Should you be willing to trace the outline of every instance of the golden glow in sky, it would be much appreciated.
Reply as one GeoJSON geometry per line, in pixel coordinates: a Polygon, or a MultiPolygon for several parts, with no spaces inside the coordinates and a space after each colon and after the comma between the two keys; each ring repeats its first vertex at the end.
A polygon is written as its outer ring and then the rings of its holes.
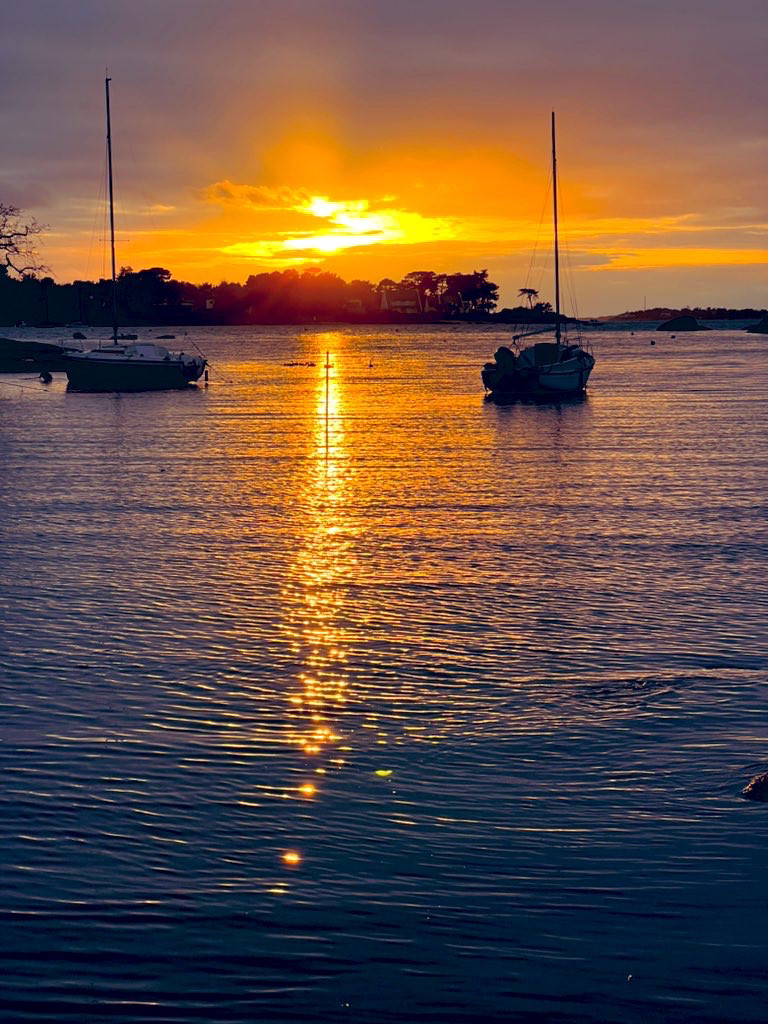
{"type": "Polygon", "coordinates": [[[389,7],[373,1],[282,4],[273,1],[183,5],[150,5],[148,0],[114,11],[73,0],[65,17],[41,26],[31,5],[16,5],[0,40],[0,51],[15,97],[8,109],[0,201],[17,205],[49,227],[41,254],[58,282],[99,277],[105,263],[99,252],[105,233],[97,177],[104,155],[103,63],[110,53],[119,264],[137,269],[163,265],[178,279],[217,285],[264,271],[319,266],[346,279],[398,279],[413,269],[452,273],[485,268],[501,288],[501,304],[512,304],[521,285],[546,286],[527,277],[534,246],[545,256],[548,243],[549,113],[557,110],[563,233],[582,313],[598,315],[651,303],[763,304],[768,223],[763,170],[768,147],[764,113],[764,13],[758,4],[742,4],[738,18],[724,18],[721,3],[621,5],[602,0],[559,6],[544,33],[538,6],[495,0],[475,17],[457,0],[389,7]],[[24,46],[33,38],[50,73],[41,78],[24,46]]]}
{"type": "MultiPolygon", "coordinates": [[[[547,123],[540,127],[537,148],[522,154],[490,143],[454,150],[418,143],[357,155],[328,134],[304,136],[300,130],[262,149],[261,160],[266,181],[235,181],[225,177],[185,192],[177,205],[158,201],[141,205],[124,201],[118,211],[118,263],[134,267],[166,265],[178,279],[200,282],[239,281],[264,271],[318,266],[349,280],[395,278],[420,268],[450,273],[485,267],[502,288],[502,305],[515,302],[519,286],[530,284],[548,298],[551,237],[547,123]],[[534,249],[539,263],[530,277],[534,249]]],[[[716,273],[719,285],[733,276],[761,274],[766,261],[760,210],[753,205],[706,207],[695,187],[686,193],[666,187],[662,167],[634,168],[620,189],[622,172],[616,168],[612,182],[574,147],[573,134],[566,132],[561,147],[561,233],[571,272],[579,277],[576,290],[582,314],[595,316],[612,310],[610,295],[616,293],[615,309],[639,307],[645,294],[675,271],[678,282],[716,273]],[[634,304],[618,297],[629,288],[637,296],[634,304]]],[[[72,263],[83,258],[85,231],[81,240],[53,235],[49,262],[72,263]]],[[[105,271],[92,260],[89,269],[81,265],[73,276],[89,279],[105,271]]],[[[96,200],[86,205],[93,219],[96,200]]]]}
{"type": "MultiPolygon", "coordinates": [[[[416,213],[389,207],[373,210],[367,199],[332,200],[327,196],[305,196],[297,194],[287,211],[321,222],[315,229],[279,232],[278,237],[265,240],[243,241],[222,247],[223,254],[258,263],[273,262],[296,264],[316,262],[326,256],[343,250],[378,245],[413,245],[421,242],[443,240],[455,237],[454,229],[446,218],[429,218],[416,213]]],[[[252,209],[254,196],[265,196],[266,190],[223,182],[209,189],[209,195],[221,202],[243,202],[252,209]]],[[[282,199],[290,199],[290,194],[283,190],[282,199]]]]}
{"type": "MultiPolygon", "coordinates": [[[[197,192],[183,209],[156,204],[139,218],[126,211],[128,241],[119,246],[119,263],[135,267],[165,264],[178,278],[196,281],[244,280],[252,273],[318,265],[349,280],[360,278],[376,282],[384,276],[396,279],[415,268],[449,272],[489,267],[492,279],[502,283],[502,304],[515,300],[517,288],[528,281],[547,294],[550,239],[546,170],[537,178],[534,168],[511,157],[506,165],[497,152],[476,152],[459,156],[455,166],[440,158],[441,176],[436,178],[436,160],[422,152],[403,161],[401,179],[388,161],[388,194],[377,174],[369,181],[344,182],[317,192],[300,185],[258,185],[220,180],[197,192]],[[527,278],[534,249],[541,265],[534,280],[527,278]],[[358,191],[366,187],[376,192],[368,199],[358,191]]],[[[737,270],[759,272],[768,260],[759,238],[764,229],[754,209],[728,211],[719,219],[689,210],[649,214],[635,201],[625,216],[616,214],[612,201],[594,199],[578,166],[572,180],[562,183],[563,239],[572,271],[578,274],[582,311],[595,314],[605,313],[611,278],[626,286],[623,274],[714,271],[722,281],[737,270]],[[590,287],[601,297],[590,307],[590,287]],[[600,277],[600,288],[590,284],[600,277]]]]}

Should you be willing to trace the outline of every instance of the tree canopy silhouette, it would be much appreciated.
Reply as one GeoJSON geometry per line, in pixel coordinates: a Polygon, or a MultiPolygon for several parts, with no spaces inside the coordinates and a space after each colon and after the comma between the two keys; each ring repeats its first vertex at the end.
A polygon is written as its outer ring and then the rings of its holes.
{"type": "Polygon", "coordinates": [[[0,265],[5,267],[7,271],[19,277],[29,274],[36,274],[46,269],[39,258],[35,240],[45,229],[33,218],[25,222],[19,209],[12,205],[0,202],[0,265]]]}
{"type": "Polygon", "coordinates": [[[518,295],[527,298],[529,308],[533,308],[533,300],[539,296],[538,290],[528,287],[523,287],[518,290],[518,295]]]}
{"type": "MultiPolygon", "coordinates": [[[[169,270],[156,266],[137,271],[123,266],[117,278],[118,313],[121,323],[145,324],[194,323],[226,324],[271,323],[298,323],[316,321],[377,322],[426,321],[449,318],[462,319],[486,318],[495,310],[499,287],[489,279],[487,270],[450,274],[418,269],[407,274],[399,281],[386,277],[376,284],[358,279],[348,282],[319,266],[251,274],[244,283],[230,282],[195,284],[174,280],[169,270]]],[[[70,285],[58,285],[49,280],[42,282],[29,272],[14,281],[0,263],[0,320],[5,323],[40,322],[46,325],[76,321],[98,326],[108,324],[111,316],[111,281],[103,279],[98,282],[75,281],[70,285]]]]}

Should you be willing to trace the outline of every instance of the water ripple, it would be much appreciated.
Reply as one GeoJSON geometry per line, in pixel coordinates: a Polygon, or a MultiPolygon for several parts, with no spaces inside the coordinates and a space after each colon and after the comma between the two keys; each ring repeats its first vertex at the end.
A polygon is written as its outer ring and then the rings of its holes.
{"type": "Polygon", "coordinates": [[[739,798],[742,786],[768,763],[766,630],[768,527],[764,341],[726,332],[650,347],[643,333],[596,333],[597,368],[587,401],[559,406],[483,404],[477,368],[504,338],[500,331],[435,327],[416,331],[233,328],[194,335],[229,383],[179,394],[104,396],[67,394],[60,380],[41,393],[0,392],[2,564],[0,568],[0,758],[2,1006],[13,1022],[49,1021],[409,1021],[759,1021],[766,995],[759,913],[765,899],[766,808],[739,798]],[[701,383],[713,347],[729,353],[727,372],[701,383]],[[334,362],[326,430],[323,355],[334,362]]]}

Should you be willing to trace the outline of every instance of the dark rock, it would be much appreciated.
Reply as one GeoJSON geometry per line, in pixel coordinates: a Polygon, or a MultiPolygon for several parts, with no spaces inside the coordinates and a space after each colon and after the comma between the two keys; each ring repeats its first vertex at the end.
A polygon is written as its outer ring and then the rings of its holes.
{"type": "Polygon", "coordinates": [[[759,322],[746,327],[746,331],[750,333],[764,334],[768,334],[768,315],[759,322]]]}
{"type": "Polygon", "coordinates": [[[688,315],[673,318],[661,324],[657,327],[657,331],[695,331],[710,330],[709,327],[699,324],[695,317],[688,315]]]}
{"type": "Polygon", "coordinates": [[[745,798],[762,802],[768,802],[768,771],[754,777],[742,791],[742,794],[745,798]]]}

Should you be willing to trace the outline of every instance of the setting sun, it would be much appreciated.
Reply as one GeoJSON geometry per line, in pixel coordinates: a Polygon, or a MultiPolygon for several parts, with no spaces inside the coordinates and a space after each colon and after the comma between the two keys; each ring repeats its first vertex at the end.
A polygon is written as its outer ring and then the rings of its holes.
{"type": "MultiPolygon", "coordinates": [[[[296,230],[276,230],[272,239],[262,237],[255,241],[242,241],[221,247],[223,254],[260,263],[268,262],[296,254],[291,263],[316,262],[318,258],[345,250],[380,245],[413,245],[427,241],[447,240],[457,236],[457,230],[447,218],[425,217],[415,212],[391,207],[391,200],[381,200],[375,204],[366,199],[333,200],[326,196],[311,196],[304,198],[302,193],[291,195],[290,191],[282,191],[285,214],[300,215],[296,230]],[[305,229],[300,219],[324,222],[324,231],[309,226],[305,229]]],[[[260,207],[254,206],[252,196],[265,195],[266,189],[223,182],[211,187],[208,192],[217,202],[229,202],[251,213],[260,207]]],[[[276,206],[264,207],[274,214],[276,206]]]]}

